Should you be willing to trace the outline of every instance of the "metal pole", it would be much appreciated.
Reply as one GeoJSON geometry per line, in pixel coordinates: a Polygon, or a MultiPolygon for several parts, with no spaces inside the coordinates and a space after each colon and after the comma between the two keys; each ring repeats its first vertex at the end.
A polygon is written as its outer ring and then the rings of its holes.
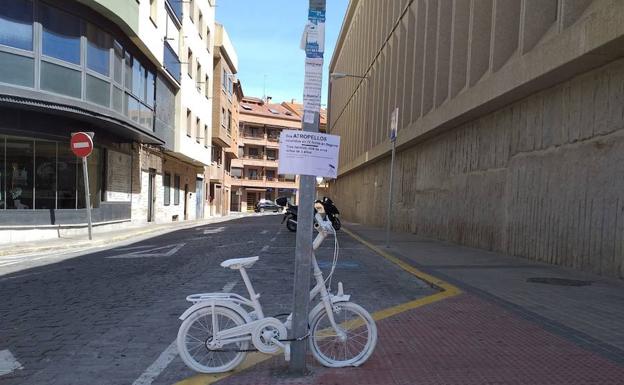
{"type": "Polygon", "coordinates": [[[389,248],[390,240],[390,233],[391,221],[393,198],[393,175],[395,156],[396,142],[392,140],[392,151],[390,171],[389,184],[389,188],[388,205],[387,212],[386,235],[386,248],[389,248]]]}
{"type": "MultiPolygon", "coordinates": [[[[289,369],[291,373],[301,375],[306,373],[306,357],[307,339],[303,339],[308,333],[308,322],[311,260],[312,256],[313,222],[313,208],[316,176],[301,175],[299,187],[299,204],[296,239],[293,310],[292,338],[302,338],[298,341],[293,341],[291,345],[291,358],[289,369]]],[[[319,132],[320,111],[314,111],[314,123],[307,123],[303,120],[302,127],[304,131],[313,132],[319,132]]],[[[325,12],[325,0],[309,0],[309,10],[325,12]]]]}
{"type": "Polygon", "coordinates": [[[83,176],[84,180],[85,194],[85,199],[87,212],[88,228],[88,232],[89,240],[92,240],[92,222],[91,213],[90,200],[89,183],[87,165],[87,157],[82,157],[83,176]]]}

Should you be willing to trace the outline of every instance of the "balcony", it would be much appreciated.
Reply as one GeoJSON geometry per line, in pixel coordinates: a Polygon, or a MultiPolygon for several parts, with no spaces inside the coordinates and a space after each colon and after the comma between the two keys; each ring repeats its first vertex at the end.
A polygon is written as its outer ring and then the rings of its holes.
{"type": "Polygon", "coordinates": [[[240,159],[237,160],[240,162],[232,163],[232,167],[239,167],[241,168],[245,166],[265,167],[274,168],[278,168],[278,162],[275,158],[270,159],[265,156],[261,155],[243,155],[244,156],[240,159]]]}
{"type": "Polygon", "coordinates": [[[240,178],[232,177],[231,181],[231,185],[234,186],[250,187],[259,188],[281,188],[296,189],[298,188],[298,184],[296,180],[290,180],[283,178],[271,177],[251,176],[240,178]]]}
{"type": "Polygon", "coordinates": [[[214,162],[208,167],[209,173],[209,177],[211,182],[222,182],[224,179],[225,172],[222,164],[218,164],[214,162]]]}
{"type": "Polygon", "coordinates": [[[231,135],[223,125],[218,125],[218,127],[213,127],[212,134],[212,140],[221,147],[228,148],[232,146],[232,140],[231,135]]]}

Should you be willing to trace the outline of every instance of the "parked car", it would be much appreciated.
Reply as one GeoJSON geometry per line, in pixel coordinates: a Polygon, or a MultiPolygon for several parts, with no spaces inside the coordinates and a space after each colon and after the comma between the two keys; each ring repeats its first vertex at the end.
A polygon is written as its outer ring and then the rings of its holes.
{"type": "Polygon", "coordinates": [[[260,213],[267,211],[277,212],[281,212],[283,208],[279,206],[274,202],[269,200],[261,199],[263,200],[258,201],[255,206],[255,212],[262,212],[260,213]]]}

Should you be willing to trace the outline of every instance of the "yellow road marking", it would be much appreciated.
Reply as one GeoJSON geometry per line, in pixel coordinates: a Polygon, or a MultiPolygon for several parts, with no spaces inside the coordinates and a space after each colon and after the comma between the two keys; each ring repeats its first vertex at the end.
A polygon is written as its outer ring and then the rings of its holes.
{"type": "MultiPolygon", "coordinates": [[[[372,316],[375,321],[382,320],[410,310],[461,294],[461,290],[455,286],[429,274],[423,272],[406,263],[367,241],[342,226],[342,230],[353,238],[404,270],[422,280],[440,289],[438,293],[374,312],[372,316]]],[[[271,358],[273,356],[260,353],[252,353],[247,356],[244,362],[235,369],[229,372],[210,375],[211,374],[199,374],[176,383],[175,385],[210,385],[227,377],[237,374],[271,358]]]]}

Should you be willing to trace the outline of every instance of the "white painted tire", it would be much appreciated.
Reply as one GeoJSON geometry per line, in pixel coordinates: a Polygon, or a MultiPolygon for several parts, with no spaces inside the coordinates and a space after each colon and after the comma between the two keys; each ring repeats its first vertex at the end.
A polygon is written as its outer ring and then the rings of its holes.
{"type": "MultiPolygon", "coordinates": [[[[205,346],[205,342],[212,336],[212,306],[199,308],[188,316],[181,324],[176,341],[179,354],[182,360],[190,369],[203,373],[218,373],[232,370],[244,360],[247,352],[217,352],[211,351],[205,346]]],[[[225,307],[215,306],[215,312],[220,330],[226,329],[245,324],[244,318],[234,311],[225,307]]],[[[249,341],[244,341],[222,347],[225,349],[234,349],[247,350],[249,345],[249,341]]]]}
{"type": "Polygon", "coordinates": [[[309,347],[317,361],[327,367],[335,367],[358,366],[364,363],[373,353],[377,340],[377,329],[374,321],[368,312],[360,306],[351,302],[339,302],[333,304],[335,322],[348,333],[346,341],[340,341],[330,323],[325,307],[312,316],[310,326],[309,347]]]}

